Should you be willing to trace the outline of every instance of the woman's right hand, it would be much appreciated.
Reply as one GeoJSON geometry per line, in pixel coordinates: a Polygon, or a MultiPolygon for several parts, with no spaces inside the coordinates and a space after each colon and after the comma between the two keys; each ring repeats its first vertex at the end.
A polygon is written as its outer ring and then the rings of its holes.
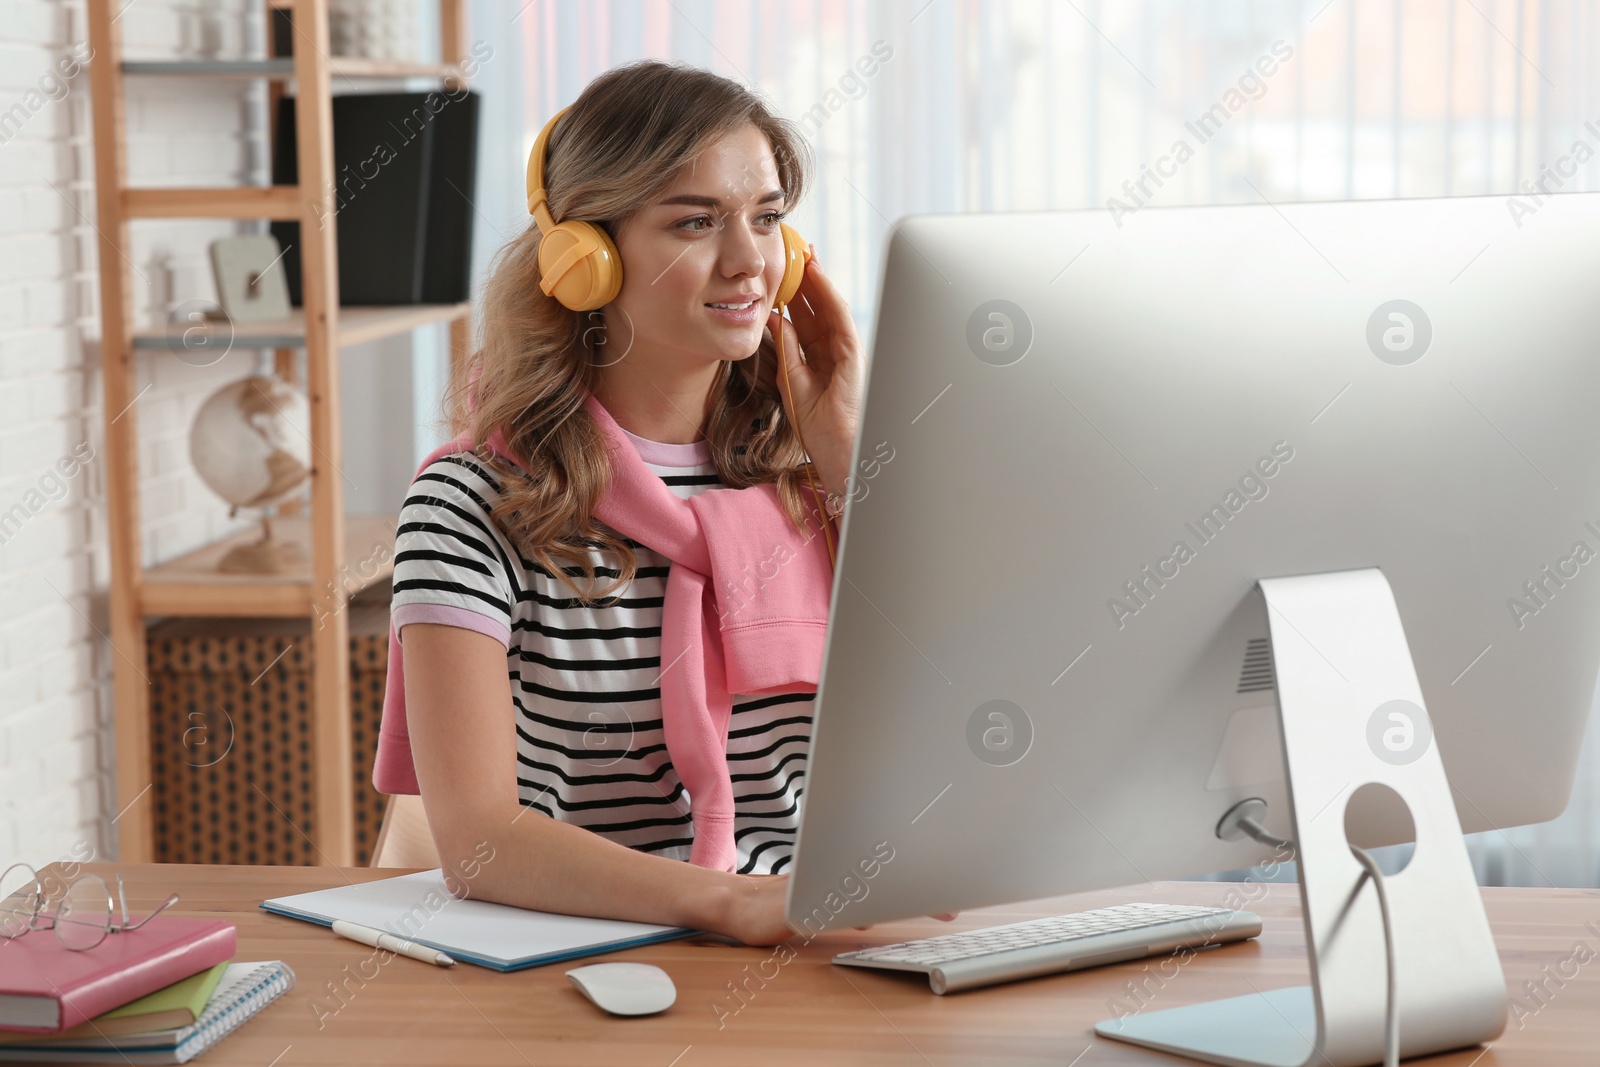
{"type": "Polygon", "coordinates": [[[732,937],[747,945],[772,946],[787,940],[795,934],[784,919],[789,874],[774,875],[730,875],[738,880],[732,884],[724,919],[715,932],[732,937]]]}
{"type": "MultiPolygon", "coordinates": [[[[738,880],[732,887],[732,893],[714,932],[730,936],[748,945],[772,946],[785,941],[796,933],[787,924],[784,917],[789,874],[775,875],[730,875],[738,880]]],[[[960,912],[933,914],[934,919],[944,922],[954,921],[960,912]]],[[[857,931],[871,929],[869,925],[852,927],[857,931]]]]}

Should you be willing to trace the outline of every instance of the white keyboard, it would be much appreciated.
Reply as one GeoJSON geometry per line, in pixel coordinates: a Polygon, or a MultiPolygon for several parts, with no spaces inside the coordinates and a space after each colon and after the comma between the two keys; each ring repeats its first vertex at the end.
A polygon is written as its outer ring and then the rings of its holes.
{"type": "Polygon", "coordinates": [[[1254,913],[1202,906],[1132,903],[1128,904],[843,953],[833,957],[834,964],[927,973],[933,992],[940,995],[982,986],[1162,954],[1186,947],[1198,949],[1257,936],[1263,927],[1254,913]]]}

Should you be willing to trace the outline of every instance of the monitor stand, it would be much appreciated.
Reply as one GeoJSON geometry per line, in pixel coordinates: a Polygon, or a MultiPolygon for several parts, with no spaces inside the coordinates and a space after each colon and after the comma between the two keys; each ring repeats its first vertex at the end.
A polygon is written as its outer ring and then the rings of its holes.
{"type": "Polygon", "coordinates": [[[1096,1034],[1212,1063],[1241,1067],[1362,1067],[1383,1062],[1387,979],[1384,932],[1375,891],[1348,846],[1344,815],[1352,793],[1371,782],[1391,788],[1410,811],[1417,846],[1407,867],[1386,880],[1395,942],[1401,1057],[1422,1055],[1493,1040],[1505,1027],[1508,993],[1443,767],[1432,740],[1419,684],[1391,588],[1380,569],[1368,568],[1260,580],[1275,667],[1291,822],[1297,853],[1311,985],[1274,990],[1099,1022],[1096,1034]]]}

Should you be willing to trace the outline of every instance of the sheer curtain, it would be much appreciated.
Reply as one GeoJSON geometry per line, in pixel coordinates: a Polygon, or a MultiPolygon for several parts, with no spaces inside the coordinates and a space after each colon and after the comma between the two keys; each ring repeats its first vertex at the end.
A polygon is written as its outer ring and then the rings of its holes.
{"type": "MultiPolygon", "coordinates": [[[[805,130],[817,159],[816,185],[788,220],[815,244],[870,339],[887,229],[901,215],[929,212],[1029,210],[1154,205],[1517,193],[1543,179],[1545,190],[1593,190],[1600,177],[1600,110],[1595,100],[1600,11],[1582,0],[1209,0],[875,0],[871,3],[836,0],[512,0],[474,5],[474,37],[494,48],[478,79],[490,99],[478,208],[480,261],[526,222],[522,181],[527,151],[542,124],[603,69],[646,56],[686,61],[753,85],[805,130]],[[1193,148],[1191,157],[1174,158],[1180,138],[1193,148]]],[[[1568,813],[1551,824],[1474,837],[1471,848],[1482,880],[1495,883],[1600,885],[1600,752],[1590,743],[1568,813]]]]}

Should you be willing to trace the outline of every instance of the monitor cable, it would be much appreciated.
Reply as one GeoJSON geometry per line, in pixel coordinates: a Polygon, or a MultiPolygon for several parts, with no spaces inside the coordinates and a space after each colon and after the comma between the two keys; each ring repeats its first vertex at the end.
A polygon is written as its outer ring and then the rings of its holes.
{"type": "MultiPolygon", "coordinates": [[[[1384,1067],[1399,1067],[1398,994],[1393,927],[1384,874],[1368,850],[1349,844],[1352,854],[1373,884],[1377,897],[1385,941],[1386,981],[1386,998],[1384,1067]]],[[[1285,849],[1298,853],[1294,842],[1274,835],[1264,827],[1257,817],[1257,813],[1265,814],[1266,803],[1258,798],[1252,798],[1237,805],[1224,816],[1218,827],[1218,836],[1228,841],[1243,835],[1277,850],[1285,849]]]]}

